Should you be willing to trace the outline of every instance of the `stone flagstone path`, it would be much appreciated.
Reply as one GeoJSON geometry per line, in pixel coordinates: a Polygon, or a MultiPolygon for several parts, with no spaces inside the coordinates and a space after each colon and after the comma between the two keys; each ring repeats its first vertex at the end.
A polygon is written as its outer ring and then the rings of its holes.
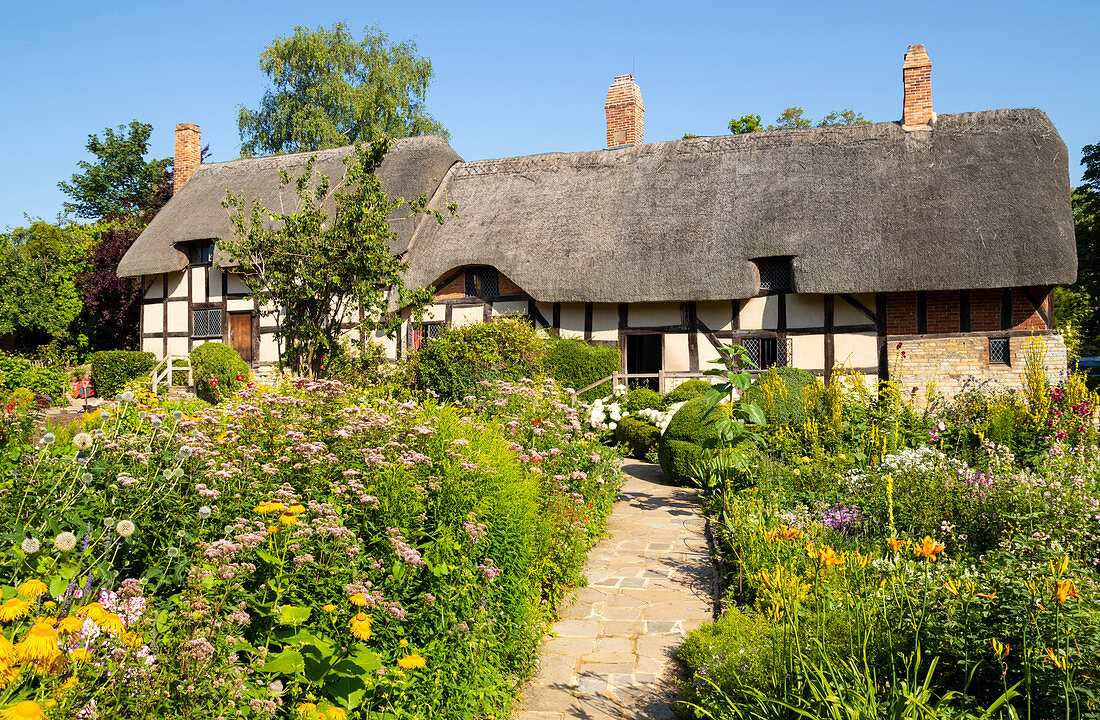
{"type": "Polygon", "coordinates": [[[622,467],[627,480],[608,522],[608,535],[590,551],[586,573],[588,584],[563,605],[562,615],[540,650],[540,673],[525,690],[514,720],[564,720],[568,718],[674,718],[670,703],[675,698],[676,652],[685,634],[713,616],[713,572],[701,514],[693,492],[668,484],[656,465],[629,460],[622,467]]]}

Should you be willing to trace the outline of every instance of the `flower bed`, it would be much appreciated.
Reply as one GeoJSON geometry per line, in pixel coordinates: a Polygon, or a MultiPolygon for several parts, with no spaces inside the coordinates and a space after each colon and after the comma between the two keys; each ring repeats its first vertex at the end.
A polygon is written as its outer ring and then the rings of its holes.
{"type": "Polygon", "coordinates": [[[127,393],[118,409],[96,415],[69,445],[49,436],[0,487],[0,512],[8,520],[0,617],[0,706],[33,718],[31,703],[57,717],[371,717],[484,717],[506,715],[516,689],[531,670],[540,638],[563,592],[574,582],[616,496],[619,480],[613,454],[596,441],[550,383],[484,384],[458,407],[393,401],[335,382],[302,382],[281,387],[249,389],[217,408],[189,414],[136,405],[127,393]]]}

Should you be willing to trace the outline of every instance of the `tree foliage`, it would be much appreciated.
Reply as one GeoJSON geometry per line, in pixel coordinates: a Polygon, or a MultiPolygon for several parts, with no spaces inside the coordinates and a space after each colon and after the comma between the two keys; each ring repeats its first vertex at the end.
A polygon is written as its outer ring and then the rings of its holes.
{"type": "MultiPolygon", "coordinates": [[[[810,118],[806,117],[802,108],[794,106],[785,109],[777,118],[775,124],[762,125],[760,115],[751,114],[736,118],[732,118],[729,123],[730,132],[736,134],[742,134],[765,130],[771,131],[809,128],[815,125],[810,118]]],[[[867,124],[868,122],[862,114],[857,113],[850,109],[844,109],[826,114],[815,126],[820,127],[845,126],[867,124]]]]}
{"type": "Polygon", "coordinates": [[[293,186],[298,203],[288,213],[271,211],[260,202],[228,194],[225,203],[235,232],[232,238],[218,240],[218,246],[238,261],[237,270],[267,313],[275,316],[277,335],[287,361],[301,374],[316,374],[325,355],[340,353],[341,324],[351,318],[362,318],[361,332],[368,335],[380,330],[390,335],[400,326],[400,318],[391,311],[391,303],[420,311],[431,298],[429,289],[409,290],[402,280],[408,264],[390,252],[390,240],[395,236],[386,219],[392,212],[405,205],[411,213],[430,213],[442,224],[443,214],[427,210],[427,196],[411,201],[388,197],[375,173],[389,148],[390,140],[383,136],[367,146],[358,145],[348,159],[345,179],[333,187],[329,178],[313,172],[315,158],[311,158],[302,174],[295,178],[280,170],[281,187],[293,186]],[[332,217],[324,208],[331,197],[334,210],[332,217]]]}
{"type": "Polygon", "coordinates": [[[21,227],[0,235],[0,335],[14,336],[14,345],[23,348],[31,348],[43,341],[70,339],[70,329],[82,310],[83,305],[75,281],[77,274],[86,267],[86,259],[94,242],[90,233],[80,226],[61,227],[37,220],[28,227],[21,227]]]}
{"type": "Polygon", "coordinates": [[[77,162],[81,172],[72,175],[69,182],[61,181],[57,186],[73,200],[63,204],[64,210],[80,217],[97,219],[142,215],[146,213],[172,160],[168,158],[145,160],[152,126],[134,119],[126,126],[120,125],[117,130],[105,127],[102,140],[95,134],[89,135],[86,148],[96,159],[91,162],[84,160],[77,162]]]}
{"type": "Polygon", "coordinates": [[[1056,289],[1053,301],[1056,327],[1063,332],[1072,352],[1083,355],[1100,355],[1100,309],[1097,305],[1100,300],[1100,143],[1083,147],[1081,164],[1085,167],[1081,185],[1074,189],[1072,196],[1078,264],[1078,277],[1076,283],[1068,287],[1056,289]]]}
{"type": "Polygon", "coordinates": [[[260,67],[272,82],[256,111],[239,106],[239,126],[243,156],[309,151],[373,141],[384,135],[393,138],[430,134],[448,135],[442,125],[425,110],[425,98],[433,73],[430,59],[418,56],[415,41],[395,43],[378,26],[365,27],[363,40],[357,42],[345,24],[336,22],[331,29],[295,27],[293,36],[277,38],[261,54],[260,67]]]}

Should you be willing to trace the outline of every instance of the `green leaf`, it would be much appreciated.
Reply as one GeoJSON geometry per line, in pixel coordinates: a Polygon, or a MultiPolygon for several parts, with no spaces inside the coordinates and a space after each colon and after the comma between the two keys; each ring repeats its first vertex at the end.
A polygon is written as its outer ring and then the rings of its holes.
{"type": "Polygon", "coordinates": [[[706,391],[705,396],[704,396],[708,405],[715,406],[719,404],[725,397],[725,393],[714,387],[712,387],[706,391]]]}
{"type": "Polygon", "coordinates": [[[766,425],[767,423],[766,417],[760,407],[755,402],[750,402],[742,404],[742,410],[749,421],[758,425],[766,425]]]}
{"type": "Polygon", "coordinates": [[[50,580],[49,587],[49,592],[52,597],[59,597],[64,593],[68,585],[68,580],[59,575],[54,577],[50,580]]]}
{"type": "Polygon", "coordinates": [[[296,625],[306,621],[310,617],[311,611],[310,607],[285,605],[279,609],[279,621],[284,624],[296,625]]]}
{"type": "Polygon", "coordinates": [[[261,672],[275,673],[285,675],[293,675],[304,670],[304,659],[301,653],[295,650],[287,648],[283,650],[275,656],[269,658],[265,664],[261,667],[261,672]]]}
{"type": "Polygon", "coordinates": [[[265,562],[272,565],[280,565],[282,564],[279,558],[270,552],[262,548],[256,548],[255,551],[258,556],[265,562]]]}

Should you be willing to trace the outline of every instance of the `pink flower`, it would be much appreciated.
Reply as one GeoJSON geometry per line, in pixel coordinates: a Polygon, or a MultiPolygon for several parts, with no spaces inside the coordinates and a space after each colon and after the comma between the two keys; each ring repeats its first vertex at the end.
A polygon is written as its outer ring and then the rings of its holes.
{"type": "Polygon", "coordinates": [[[242,374],[237,374],[236,379],[239,381],[243,381],[244,377],[242,374]]]}
{"type": "Polygon", "coordinates": [[[216,377],[212,377],[209,382],[211,386],[216,386],[218,383],[218,378],[216,377]]]}

